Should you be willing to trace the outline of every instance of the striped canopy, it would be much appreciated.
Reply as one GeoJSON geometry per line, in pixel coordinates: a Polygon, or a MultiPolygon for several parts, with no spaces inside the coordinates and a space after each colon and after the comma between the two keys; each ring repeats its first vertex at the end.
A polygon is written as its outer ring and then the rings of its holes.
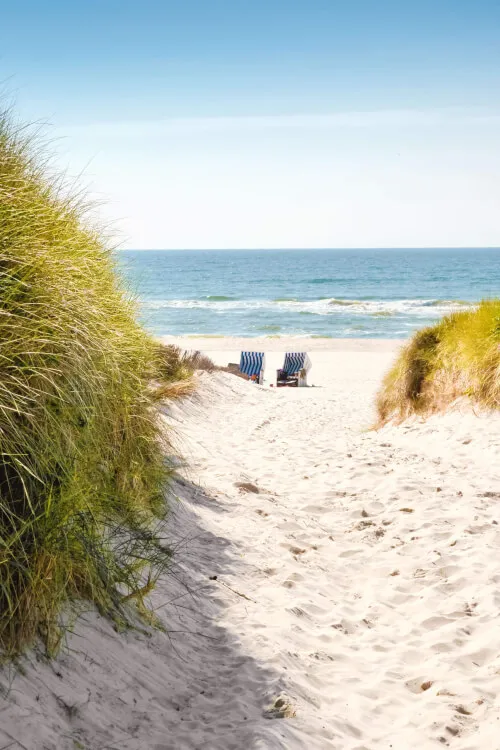
{"type": "Polygon", "coordinates": [[[306,352],[299,353],[293,352],[285,353],[285,358],[283,368],[284,372],[289,375],[299,372],[303,369],[310,370],[311,364],[308,356],[306,352]]]}
{"type": "Polygon", "coordinates": [[[250,377],[254,375],[259,375],[264,365],[264,353],[260,352],[242,352],[240,362],[240,371],[250,377]]]}

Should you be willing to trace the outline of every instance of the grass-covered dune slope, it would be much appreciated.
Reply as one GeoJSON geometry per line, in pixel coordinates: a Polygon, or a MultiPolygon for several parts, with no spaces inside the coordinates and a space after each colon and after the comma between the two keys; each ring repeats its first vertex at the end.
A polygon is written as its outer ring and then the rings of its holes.
{"type": "Polygon", "coordinates": [[[500,408],[500,300],[488,300],[482,302],[477,308],[447,316],[436,325],[419,331],[404,349],[385,379],[377,400],[379,419],[383,422],[393,418],[403,419],[415,413],[428,413],[444,409],[459,397],[466,396],[475,402],[488,408],[500,408]]]}
{"type": "MultiPolygon", "coordinates": [[[[91,601],[104,613],[118,621],[126,620],[125,608],[135,601],[142,608],[142,596],[168,561],[168,555],[151,522],[165,513],[164,489],[168,475],[155,395],[150,383],[158,380],[157,357],[159,349],[135,320],[135,307],[115,274],[113,254],[89,220],[83,202],[68,196],[61,181],[47,176],[46,159],[4,116],[0,121],[0,653],[13,653],[41,636],[50,651],[57,647],[61,632],[59,620],[62,605],[79,600],[91,601]]],[[[186,367],[174,377],[186,376],[186,367]]]]}

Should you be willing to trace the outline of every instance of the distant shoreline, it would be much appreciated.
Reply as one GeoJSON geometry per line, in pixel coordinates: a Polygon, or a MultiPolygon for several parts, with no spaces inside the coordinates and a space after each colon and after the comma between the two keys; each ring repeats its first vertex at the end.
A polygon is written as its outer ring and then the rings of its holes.
{"type": "Polygon", "coordinates": [[[246,350],[257,350],[267,352],[282,352],[288,350],[326,351],[391,352],[395,352],[406,343],[408,339],[362,338],[337,338],[298,336],[288,335],[277,337],[246,337],[220,336],[172,336],[156,336],[163,344],[172,344],[184,349],[194,349],[211,352],[246,350]]]}

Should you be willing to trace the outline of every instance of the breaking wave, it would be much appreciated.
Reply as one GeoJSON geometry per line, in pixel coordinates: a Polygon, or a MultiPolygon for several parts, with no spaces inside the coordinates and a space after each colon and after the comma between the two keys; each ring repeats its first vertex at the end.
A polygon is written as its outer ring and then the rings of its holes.
{"type": "Polygon", "coordinates": [[[471,309],[475,303],[459,300],[417,299],[389,300],[380,300],[323,298],[312,300],[300,300],[291,298],[238,300],[230,297],[212,295],[202,299],[142,300],[143,310],[177,309],[206,310],[216,313],[228,312],[232,310],[249,311],[286,311],[293,313],[327,316],[363,316],[368,315],[376,317],[407,316],[416,317],[438,317],[457,311],[471,309]]]}

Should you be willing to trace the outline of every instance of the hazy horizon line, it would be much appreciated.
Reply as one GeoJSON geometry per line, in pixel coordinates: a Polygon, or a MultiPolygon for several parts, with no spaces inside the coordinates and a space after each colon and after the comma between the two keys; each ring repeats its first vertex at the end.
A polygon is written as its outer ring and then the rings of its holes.
{"type": "Polygon", "coordinates": [[[408,251],[422,251],[431,250],[435,251],[458,250],[500,250],[500,245],[484,246],[467,246],[395,246],[335,247],[259,247],[237,248],[137,248],[130,247],[122,248],[116,248],[121,252],[286,252],[319,251],[408,251]]]}

